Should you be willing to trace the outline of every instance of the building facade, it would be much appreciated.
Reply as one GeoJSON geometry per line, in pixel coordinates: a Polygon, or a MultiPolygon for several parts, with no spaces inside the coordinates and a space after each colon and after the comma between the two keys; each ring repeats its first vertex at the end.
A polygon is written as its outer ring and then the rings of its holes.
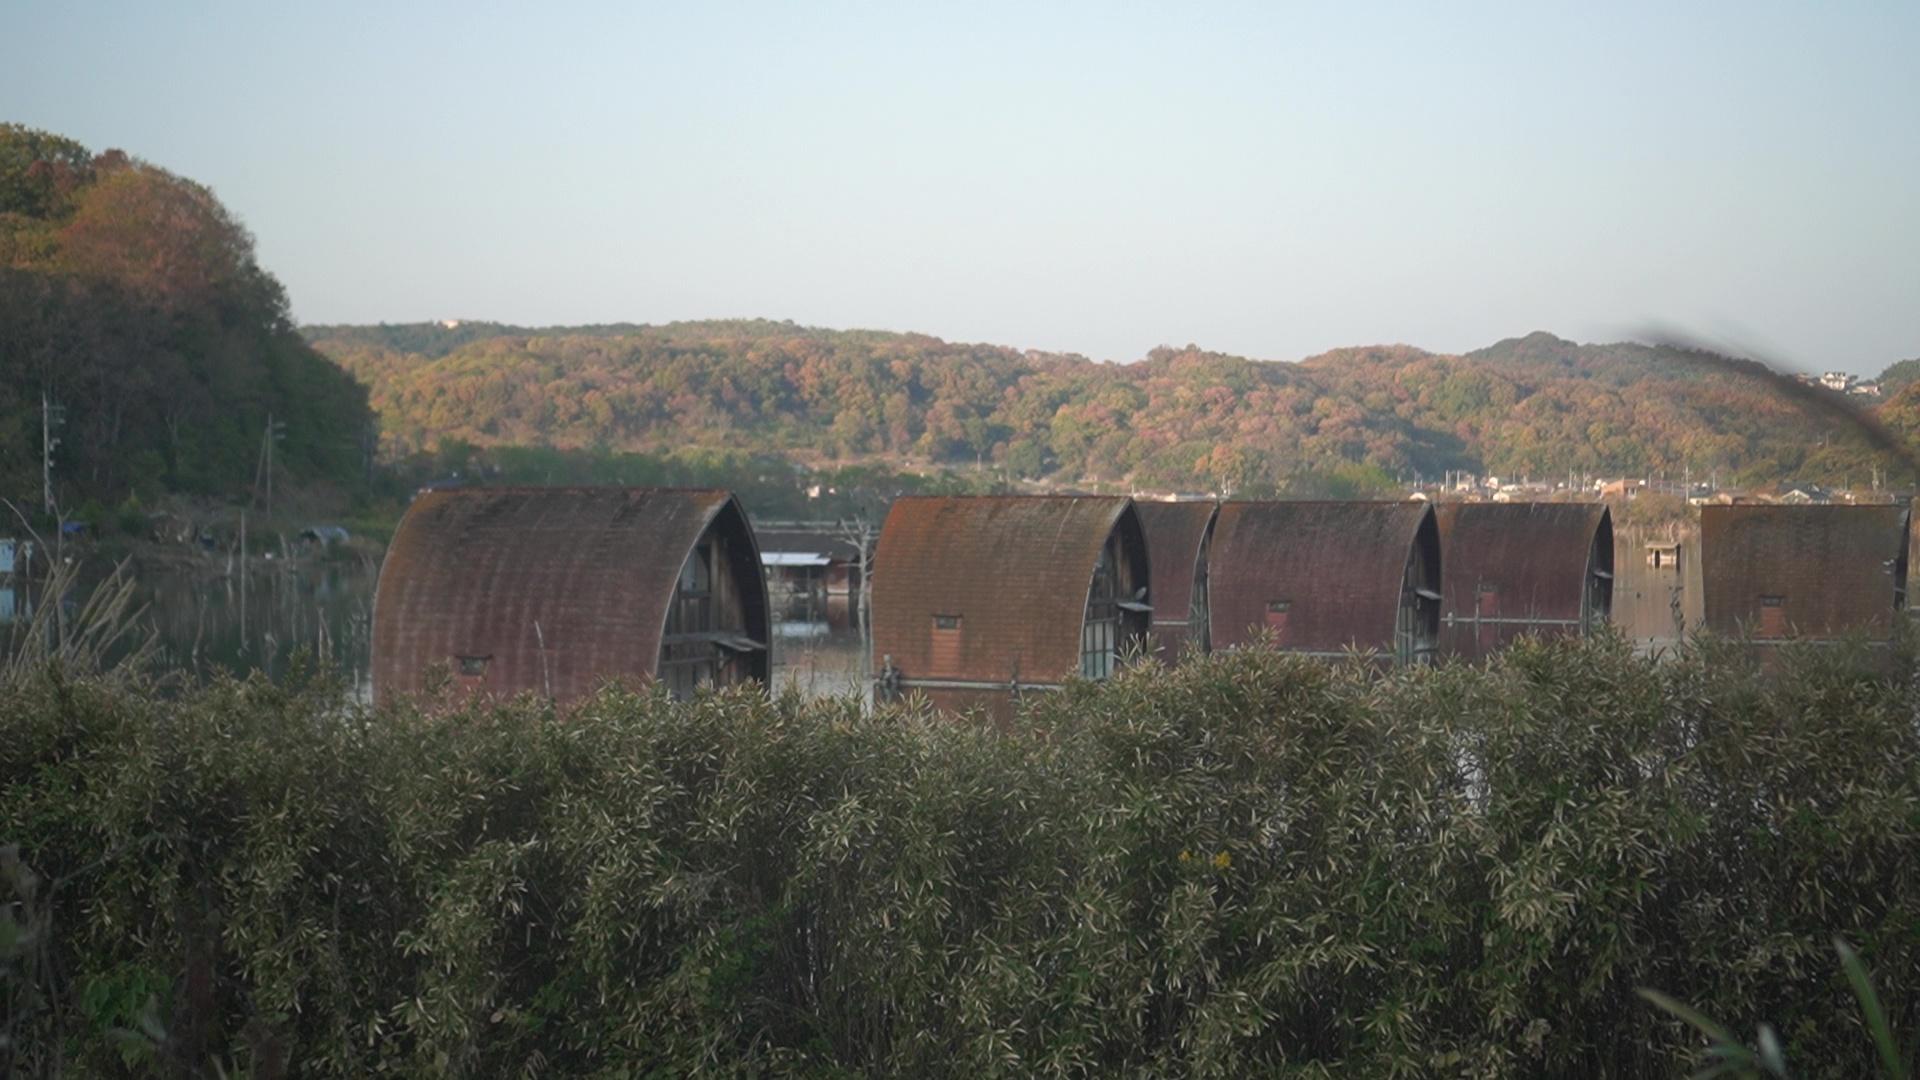
{"type": "Polygon", "coordinates": [[[1358,502],[1227,502],[1219,510],[1209,556],[1209,605],[1212,648],[1231,648],[1264,640],[1283,650],[1330,658],[1358,651],[1397,664],[1430,662],[1438,646],[1442,554],[1432,508],[1427,502],[1358,502]]]}
{"type": "Polygon", "coordinates": [[[1469,660],[1483,658],[1521,635],[1582,636],[1607,623],[1611,615],[1614,579],[1614,538],[1609,508],[1600,503],[1529,503],[1483,504],[1451,503],[1434,508],[1443,560],[1440,644],[1445,654],[1469,660]]]}
{"type": "Polygon", "coordinates": [[[417,498],[393,536],[376,590],[372,650],[373,689],[377,703],[420,692],[448,680],[459,694],[513,695],[527,691],[562,703],[578,700],[608,681],[661,682],[680,698],[702,687],[769,680],[769,605],[756,542],[739,502],[725,491],[621,488],[467,488],[429,492],[417,498]]]}
{"type": "Polygon", "coordinates": [[[1745,637],[1760,647],[1791,641],[1831,641],[1857,634],[1873,638],[1888,638],[1906,605],[1909,509],[1898,505],[1769,505],[1703,506],[1701,513],[1701,546],[1705,625],[1716,634],[1745,637]]]}
{"type": "Polygon", "coordinates": [[[1071,675],[1103,680],[1143,648],[1151,618],[1147,545],[1133,501],[1123,497],[1059,496],[913,497],[895,500],[882,530],[874,559],[871,602],[874,668],[881,700],[920,694],[948,712],[983,709],[999,724],[1012,721],[1022,695],[1058,688],[1071,675]]]}

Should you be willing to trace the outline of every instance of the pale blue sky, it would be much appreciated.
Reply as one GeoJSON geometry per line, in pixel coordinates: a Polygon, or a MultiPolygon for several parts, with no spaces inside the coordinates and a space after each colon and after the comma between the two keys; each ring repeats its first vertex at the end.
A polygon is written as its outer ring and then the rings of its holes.
{"type": "Polygon", "coordinates": [[[1920,4],[1729,3],[1444,5],[676,4],[124,3],[0,0],[0,116],[131,152],[210,185],[250,226],[303,321],[403,321],[454,316],[539,324],[756,315],[838,327],[881,327],[1131,360],[1163,342],[1290,360],[1334,346],[1392,341],[1457,351],[1539,328],[1584,340],[1619,339],[1653,323],[1760,344],[1804,366],[1871,370],[1920,352],[1920,4]]]}

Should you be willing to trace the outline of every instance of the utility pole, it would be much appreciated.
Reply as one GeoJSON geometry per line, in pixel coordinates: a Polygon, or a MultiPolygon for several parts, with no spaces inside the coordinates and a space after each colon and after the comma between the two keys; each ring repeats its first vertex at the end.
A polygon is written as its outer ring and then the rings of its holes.
{"type": "MultiPolygon", "coordinates": [[[[265,482],[265,507],[267,519],[271,522],[272,516],[273,448],[275,443],[284,440],[286,425],[284,421],[276,421],[270,412],[263,435],[262,457],[265,482]]],[[[258,474],[256,480],[256,491],[259,481],[258,474]]]]}
{"type": "Polygon", "coordinates": [[[43,425],[43,501],[45,511],[50,515],[55,514],[55,503],[51,472],[54,449],[60,444],[61,440],[52,434],[53,428],[65,424],[65,407],[52,404],[43,390],[42,399],[43,425]]]}

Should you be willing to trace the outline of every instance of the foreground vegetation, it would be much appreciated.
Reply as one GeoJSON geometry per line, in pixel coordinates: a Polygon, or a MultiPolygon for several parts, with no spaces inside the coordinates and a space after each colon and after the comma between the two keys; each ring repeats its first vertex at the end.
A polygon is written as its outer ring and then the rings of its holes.
{"type": "Polygon", "coordinates": [[[612,690],[565,718],[535,704],[370,713],[344,707],[325,679],[229,683],[171,701],[126,681],[17,670],[0,701],[0,834],[19,849],[3,869],[16,902],[4,958],[11,1065],[104,1074],[181,1070],[328,1075],[677,1075],[695,1071],[924,1075],[1657,1075],[1684,1071],[1707,1042],[1634,992],[1653,987],[1742,1032],[1768,1022],[1800,1075],[1867,1075],[1876,1051],[1832,944],[1843,938],[1878,975],[1887,1014],[1903,1033],[1920,1017],[1911,973],[1920,969],[1920,687],[1862,655],[1792,656],[1766,679],[1714,648],[1654,666],[1605,643],[1518,647],[1491,666],[1378,675],[1254,650],[1039,697],[1020,732],[1004,736],[903,708],[864,718],[855,704],[723,695],[684,705],[612,690]]]}

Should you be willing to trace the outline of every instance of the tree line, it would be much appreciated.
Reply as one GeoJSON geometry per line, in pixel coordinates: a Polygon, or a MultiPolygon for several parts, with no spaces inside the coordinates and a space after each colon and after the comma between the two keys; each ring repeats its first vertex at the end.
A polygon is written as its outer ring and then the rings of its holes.
{"type": "MultiPolygon", "coordinates": [[[[1697,474],[1739,483],[1860,483],[1889,470],[1845,424],[1807,414],[1758,364],[1705,364],[1686,349],[1632,344],[1579,345],[1540,332],[1461,355],[1437,354],[1406,346],[1341,349],[1296,363],[1263,362],[1190,347],[1156,349],[1140,362],[1107,365],[1079,356],[944,341],[927,335],[827,330],[761,320],[534,329],[482,323],[307,328],[310,339],[367,385],[392,448],[429,451],[443,438],[480,446],[533,445],[592,451],[655,451],[694,446],[783,454],[806,462],[883,460],[935,467],[991,469],[1010,479],[1047,477],[1176,488],[1338,496],[1385,492],[1406,479],[1456,470],[1519,476],[1697,474]]],[[[1920,429],[1920,397],[1904,392],[1876,410],[1898,431],[1920,429]]]]}

